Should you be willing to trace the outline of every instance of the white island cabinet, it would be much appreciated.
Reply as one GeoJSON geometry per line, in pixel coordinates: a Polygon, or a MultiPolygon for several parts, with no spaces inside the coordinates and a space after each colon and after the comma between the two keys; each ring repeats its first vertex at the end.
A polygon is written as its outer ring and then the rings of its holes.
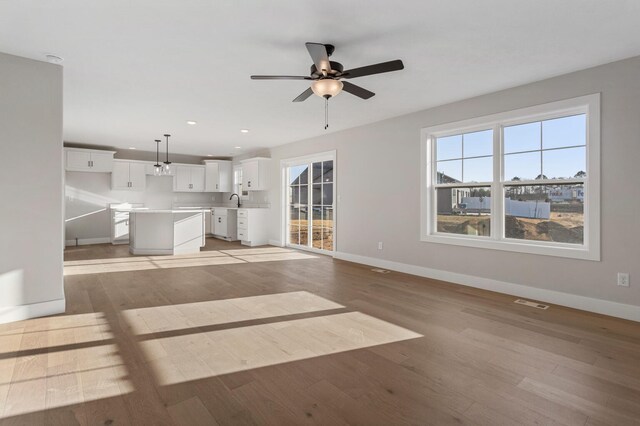
{"type": "Polygon", "coordinates": [[[129,235],[130,253],[137,255],[169,255],[198,253],[205,244],[205,214],[206,210],[199,209],[195,210],[155,210],[131,211],[129,215],[129,235]]]}

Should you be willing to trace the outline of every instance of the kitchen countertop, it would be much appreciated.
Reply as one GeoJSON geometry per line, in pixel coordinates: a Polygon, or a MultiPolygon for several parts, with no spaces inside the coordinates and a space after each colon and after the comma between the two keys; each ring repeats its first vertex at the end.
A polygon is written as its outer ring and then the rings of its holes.
{"type": "Polygon", "coordinates": [[[210,209],[131,209],[129,210],[124,210],[133,213],[201,213],[206,211],[210,211],[210,209]]]}

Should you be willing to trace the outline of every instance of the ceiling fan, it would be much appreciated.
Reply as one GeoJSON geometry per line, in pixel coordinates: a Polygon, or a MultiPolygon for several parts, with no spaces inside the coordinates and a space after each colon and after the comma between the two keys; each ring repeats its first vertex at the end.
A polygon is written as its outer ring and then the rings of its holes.
{"type": "MultiPolygon", "coordinates": [[[[363,99],[374,97],[375,93],[344,80],[405,69],[401,60],[396,60],[350,69],[345,71],[343,65],[337,62],[328,60],[335,50],[334,45],[308,42],[306,47],[313,61],[310,70],[310,76],[268,75],[252,75],[250,79],[257,80],[305,80],[312,81],[310,87],[294,99],[293,102],[300,102],[305,100],[313,94],[328,99],[337,95],[343,90],[363,99]]],[[[325,104],[325,120],[328,116],[327,104],[325,104]]],[[[329,125],[325,123],[325,130],[329,125]]]]}

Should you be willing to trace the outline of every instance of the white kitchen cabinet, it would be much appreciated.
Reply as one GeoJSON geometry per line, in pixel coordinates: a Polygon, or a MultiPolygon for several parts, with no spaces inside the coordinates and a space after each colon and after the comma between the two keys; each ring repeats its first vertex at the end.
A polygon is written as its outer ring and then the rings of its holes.
{"type": "Polygon", "coordinates": [[[224,160],[205,160],[205,192],[231,192],[232,178],[232,162],[224,160]]]}
{"type": "Polygon", "coordinates": [[[219,208],[214,208],[211,213],[212,219],[212,233],[215,237],[227,240],[228,241],[233,241],[237,240],[237,209],[219,208]]]}
{"type": "Polygon", "coordinates": [[[175,165],[174,188],[174,192],[203,192],[205,187],[205,166],[195,165],[175,165]]]}
{"type": "Polygon", "coordinates": [[[253,191],[260,190],[268,190],[268,166],[270,162],[270,158],[256,157],[254,158],[248,159],[241,161],[242,169],[243,190],[253,191]]]}
{"type": "Polygon", "coordinates": [[[101,172],[108,173],[112,171],[114,158],[115,151],[108,151],[73,148],[65,148],[65,170],[70,171],[101,172]]]}
{"type": "Polygon", "coordinates": [[[267,219],[268,209],[262,208],[255,208],[251,209],[237,209],[237,237],[241,242],[241,244],[249,246],[256,246],[268,244],[267,219]]]}
{"type": "Polygon", "coordinates": [[[146,164],[142,162],[115,160],[113,161],[112,184],[111,186],[113,190],[144,190],[146,187],[146,164]]]}

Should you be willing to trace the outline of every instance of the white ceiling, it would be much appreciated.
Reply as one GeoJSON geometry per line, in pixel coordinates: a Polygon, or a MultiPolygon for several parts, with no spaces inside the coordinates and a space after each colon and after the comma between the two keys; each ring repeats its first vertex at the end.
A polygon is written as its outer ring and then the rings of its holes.
{"type": "Polygon", "coordinates": [[[227,155],[289,142],[324,134],[324,100],[315,96],[295,105],[291,100],[308,87],[306,81],[251,81],[250,74],[284,74],[307,75],[311,61],[303,44],[308,41],[336,44],[332,59],[349,68],[395,59],[404,60],[404,71],[350,80],[377,93],[367,102],[344,92],[330,101],[331,132],[640,54],[640,0],[454,0],[377,1],[151,0],[1,0],[0,5],[0,51],[43,61],[46,52],[64,57],[64,141],[153,151],[155,139],[169,131],[174,152],[197,155],[227,155]],[[187,126],[186,120],[197,120],[197,126],[187,126]],[[252,130],[247,135],[239,132],[242,127],[252,130]]]}

